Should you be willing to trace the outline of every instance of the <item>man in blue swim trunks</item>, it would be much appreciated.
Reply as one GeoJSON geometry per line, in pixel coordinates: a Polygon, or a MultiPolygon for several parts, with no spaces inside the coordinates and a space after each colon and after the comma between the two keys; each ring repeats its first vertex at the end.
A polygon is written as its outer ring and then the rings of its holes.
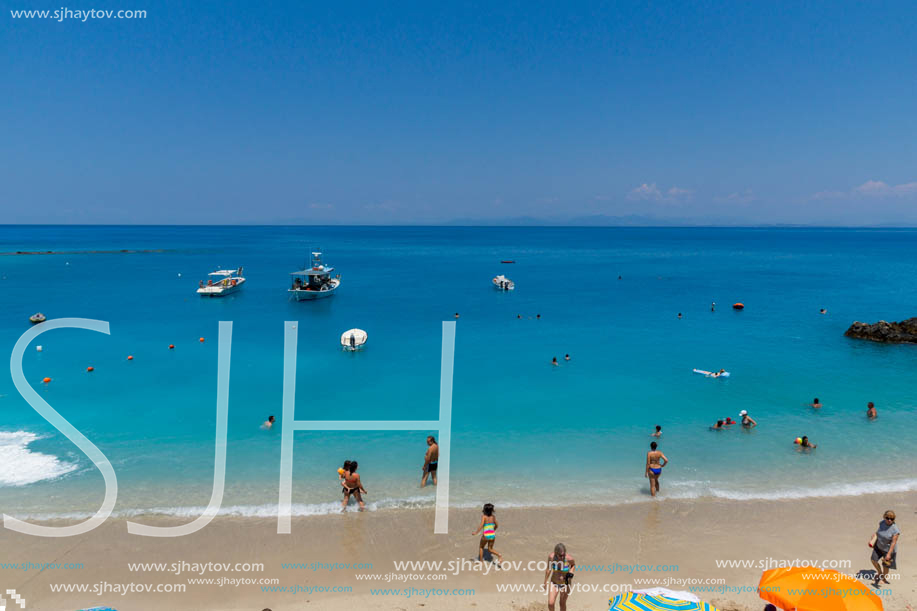
{"type": "Polygon", "coordinates": [[[423,468],[423,474],[420,488],[425,487],[428,478],[432,475],[432,481],[433,485],[437,485],[437,473],[439,448],[434,436],[428,436],[427,439],[428,448],[425,455],[425,460],[423,468]]]}

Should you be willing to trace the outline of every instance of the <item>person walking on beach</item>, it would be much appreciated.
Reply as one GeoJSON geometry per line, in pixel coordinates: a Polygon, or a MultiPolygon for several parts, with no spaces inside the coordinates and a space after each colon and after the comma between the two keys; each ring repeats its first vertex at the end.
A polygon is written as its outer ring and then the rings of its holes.
{"type": "Polygon", "coordinates": [[[438,459],[439,447],[434,436],[428,436],[427,439],[428,448],[425,455],[422,479],[420,487],[422,488],[426,486],[428,477],[432,476],[432,481],[433,485],[437,485],[437,479],[438,459]]]}
{"type": "Polygon", "coordinates": [[[480,533],[482,533],[479,544],[478,561],[483,563],[483,555],[486,547],[490,554],[498,559],[498,565],[502,560],[502,555],[494,549],[495,541],[495,531],[499,526],[495,514],[494,505],[490,503],[483,505],[481,521],[478,527],[471,535],[476,536],[480,533]]]}
{"type": "Polygon", "coordinates": [[[548,566],[546,570],[543,587],[548,589],[548,611],[555,611],[555,602],[559,602],[559,611],[566,611],[566,604],[571,591],[573,575],[575,564],[574,558],[568,553],[563,543],[558,543],[548,558],[548,566]]]}
{"type": "Polygon", "coordinates": [[[748,428],[752,428],[756,426],[757,422],[750,416],[748,414],[747,410],[741,410],[739,414],[741,418],[741,423],[743,427],[748,428]]]}
{"type": "Polygon", "coordinates": [[[871,561],[876,570],[875,582],[876,586],[881,581],[889,585],[887,577],[890,570],[897,568],[896,562],[897,544],[901,531],[895,523],[896,515],[894,511],[888,509],[879,524],[873,540],[869,543],[873,549],[871,557],[871,561]]]}
{"type": "Polygon", "coordinates": [[[365,504],[362,498],[361,494],[368,494],[362,484],[360,476],[357,472],[358,465],[358,461],[350,461],[350,472],[345,471],[343,484],[344,486],[344,498],[342,502],[342,511],[345,511],[351,496],[354,496],[359,505],[359,510],[362,511],[365,509],[365,504]]]}
{"type": "Polygon", "coordinates": [[[662,452],[657,449],[658,445],[654,440],[650,445],[651,450],[647,452],[646,460],[645,477],[649,478],[651,496],[655,497],[657,492],[660,488],[659,479],[663,467],[668,464],[668,460],[662,452]]]}
{"type": "Polygon", "coordinates": [[[868,402],[868,408],[866,414],[868,418],[873,420],[877,418],[877,411],[873,402],[868,402]]]}

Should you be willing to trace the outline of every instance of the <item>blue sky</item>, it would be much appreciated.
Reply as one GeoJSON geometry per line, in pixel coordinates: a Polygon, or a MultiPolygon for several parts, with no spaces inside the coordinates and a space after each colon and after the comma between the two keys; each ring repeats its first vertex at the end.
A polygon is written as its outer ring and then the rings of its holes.
{"type": "Polygon", "coordinates": [[[597,215],[638,217],[680,223],[917,224],[917,7],[911,2],[603,3],[302,3],[95,1],[82,8],[147,10],[146,19],[14,19],[9,10],[61,8],[32,0],[1,0],[0,59],[0,222],[127,223],[428,223],[537,217],[556,221],[597,215]]]}

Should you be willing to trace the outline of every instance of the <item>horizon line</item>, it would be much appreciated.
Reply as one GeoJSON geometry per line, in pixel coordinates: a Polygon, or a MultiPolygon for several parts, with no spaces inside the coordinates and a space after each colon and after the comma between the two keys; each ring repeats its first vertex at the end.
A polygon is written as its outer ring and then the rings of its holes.
{"type": "Polygon", "coordinates": [[[555,223],[505,224],[500,223],[484,224],[469,224],[449,222],[439,223],[393,223],[389,224],[367,223],[240,223],[0,223],[0,227],[356,227],[379,228],[407,227],[428,228],[518,228],[522,229],[539,228],[639,229],[895,229],[910,230],[917,229],[917,225],[897,225],[893,224],[871,225],[835,225],[786,223],[734,225],[686,224],[570,224],[555,223]]]}

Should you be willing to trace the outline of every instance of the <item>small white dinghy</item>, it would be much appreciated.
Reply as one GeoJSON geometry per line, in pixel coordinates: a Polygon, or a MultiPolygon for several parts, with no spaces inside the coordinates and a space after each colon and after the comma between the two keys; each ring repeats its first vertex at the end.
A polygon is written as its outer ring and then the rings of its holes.
{"type": "Polygon", "coordinates": [[[501,274],[493,278],[492,282],[496,290],[507,291],[514,290],[514,282],[506,277],[507,276],[501,274]]]}
{"type": "Polygon", "coordinates": [[[341,341],[342,349],[349,351],[356,351],[361,349],[365,344],[368,338],[368,334],[363,330],[354,328],[344,332],[341,337],[341,341]]]}

